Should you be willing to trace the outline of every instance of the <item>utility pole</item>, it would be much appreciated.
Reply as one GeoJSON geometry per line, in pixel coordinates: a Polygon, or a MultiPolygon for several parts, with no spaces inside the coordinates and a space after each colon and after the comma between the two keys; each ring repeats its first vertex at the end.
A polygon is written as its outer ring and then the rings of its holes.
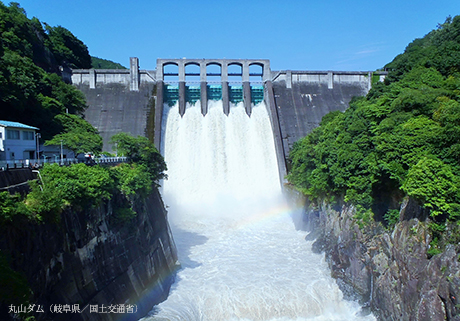
{"type": "Polygon", "coordinates": [[[41,138],[41,134],[40,133],[36,133],[35,135],[36,141],[36,154],[35,158],[38,162],[38,163],[40,162],[39,153],[39,138],[41,138]]]}
{"type": "Polygon", "coordinates": [[[61,144],[60,148],[61,146],[60,153],[60,164],[63,165],[63,142],[61,139],[61,144]]]}

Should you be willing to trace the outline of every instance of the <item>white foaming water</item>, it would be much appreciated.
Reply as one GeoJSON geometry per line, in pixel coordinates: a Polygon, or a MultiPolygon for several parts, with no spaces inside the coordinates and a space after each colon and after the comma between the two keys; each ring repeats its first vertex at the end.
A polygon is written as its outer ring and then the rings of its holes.
{"type": "Polygon", "coordinates": [[[335,281],[331,277],[323,256],[312,253],[311,243],[304,240],[306,233],[295,229],[289,209],[283,199],[279,179],[272,131],[266,107],[262,104],[254,107],[251,117],[246,116],[242,103],[232,107],[228,117],[222,112],[222,102],[209,102],[209,113],[203,118],[199,102],[193,106],[188,106],[182,119],[179,114],[177,105],[170,107],[166,105],[163,118],[164,140],[163,152],[168,166],[168,180],[164,181],[163,194],[165,202],[169,207],[169,216],[182,268],[178,273],[168,299],[157,307],[146,320],[194,321],[259,320],[375,320],[373,316],[363,317],[356,315],[360,308],[357,303],[344,301],[335,281]]]}

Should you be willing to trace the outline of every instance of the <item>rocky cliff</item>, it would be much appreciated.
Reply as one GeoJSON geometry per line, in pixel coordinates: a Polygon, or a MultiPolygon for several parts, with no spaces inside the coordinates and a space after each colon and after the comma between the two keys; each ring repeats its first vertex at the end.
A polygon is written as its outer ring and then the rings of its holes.
{"type": "Polygon", "coordinates": [[[381,320],[460,320],[460,265],[459,261],[460,245],[448,244],[443,253],[431,257],[427,253],[431,239],[425,213],[413,200],[407,199],[401,204],[400,219],[393,231],[387,231],[379,222],[372,222],[360,228],[355,219],[355,211],[353,207],[332,208],[325,204],[307,210],[306,218],[310,227],[316,232],[310,237],[318,237],[312,248],[318,252],[324,251],[333,275],[346,296],[350,299],[359,299],[381,320]]]}
{"type": "MultiPolygon", "coordinates": [[[[133,206],[138,215],[130,221],[122,220],[117,212],[124,200],[121,195],[116,195],[110,200],[95,208],[70,208],[64,211],[60,222],[41,224],[22,222],[0,227],[0,250],[11,258],[11,267],[25,276],[33,293],[30,303],[43,306],[43,312],[34,313],[37,320],[113,320],[121,317],[125,320],[135,320],[144,315],[157,303],[166,297],[172,280],[177,258],[176,251],[169,228],[163,203],[155,188],[151,195],[133,206]],[[135,305],[136,313],[111,313],[106,309],[110,306],[135,305]],[[67,305],[78,304],[82,313],[62,312],[55,313],[53,305],[67,305]],[[88,306],[97,306],[98,313],[92,312],[88,306]]],[[[0,319],[6,320],[5,304],[1,312],[0,319]]]]}

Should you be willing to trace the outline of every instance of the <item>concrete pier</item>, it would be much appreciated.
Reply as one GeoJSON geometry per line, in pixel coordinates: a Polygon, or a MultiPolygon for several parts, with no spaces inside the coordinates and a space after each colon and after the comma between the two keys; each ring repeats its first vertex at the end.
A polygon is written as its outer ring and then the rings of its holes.
{"type": "Polygon", "coordinates": [[[160,80],[158,80],[156,84],[156,99],[155,106],[154,137],[154,143],[155,147],[159,150],[161,150],[161,143],[162,139],[161,134],[162,119],[164,99],[164,82],[160,80]]]}
{"type": "Polygon", "coordinates": [[[221,66],[221,72],[222,92],[222,96],[223,110],[224,114],[228,116],[230,111],[229,89],[228,78],[228,63],[222,63],[221,66]]]}
{"type": "Polygon", "coordinates": [[[251,115],[252,107],[251,94],[251,90],[250,83],[246,81],[244,82],[243,83],[243,90],[244,104],[247,115],[249,116],[251,115]]]}
{"type": "Polygon", "coordinates": [[[229,92],[229,88],[228,81],[223,81],[222,84],[222,96],[223,110],[224,114],[228,116],[230,112],[229,92]]]}
{"type": "Polygon", "coordinates": [[[89,88],[91,89],[95,89],[96,87],[96,76],[95,69],[89,69],[89,88]]]}
{"type": "Polygon", "coordinates": [[[200,93],[201,111],[203,116],[206,116],[208,110],[207,99],[207,82],[200,81],[200,93]]]}
{"type": "Polygon", "coordinates": [[[246,112],[249,117],[251,114],[251,94],[250,81],[249,64],[246,60],[243,64],[242,68],[242,72],[243,92],[243,99],[246,112]]]}
{"type": "Polygon", "coordinates": [[[281,184],[283,185],[287,182],[285,178],[287,174],[286,157],[283,145],[281,128],[280,127],[279,117],[276,106],[274,95],[273,86],[272,82],[269,80],[265,82],[264,90],[265,92],[265,103],[268,109],[270,117],[274,139],[276,156],[277,156],[279,176],[281,184]]]}
{"type": "Polygon", "coordinates": [[[208,110],[207,99],[208,101],[207,94],[207,76],[206,65],[204,61],[201,61],[199,67],[200,65],[200,97],[202,116],[206,116],[208,110]]]}
{"type": "Polygon", "coordinates": [[[139,84],[140,80],[139,73],[139,59],[136,57],[131,57],[130,60],[130,91],[139,91],[139,84]]]}
{"type": "Polygon", "coordinates": [[[182,117],[185,113],[186,105],[186,88],[185,81],[179,81],[179,112],[182,117]]]}

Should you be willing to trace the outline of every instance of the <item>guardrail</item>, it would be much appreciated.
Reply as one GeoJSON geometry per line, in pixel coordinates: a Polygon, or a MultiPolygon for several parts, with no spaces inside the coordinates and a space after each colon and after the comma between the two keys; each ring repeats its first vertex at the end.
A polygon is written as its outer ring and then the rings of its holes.
{"type": "Polygon", "coordinates": [[[84,163],[88,165],[94,165],[98,164],[102,165],[106,164],[108,165],[112,164],[114,165],[120,163],[127,162],[129,157],[101,157],[99,158],[73,158],[55,159],[51,158],[43,160],[44,159],[26,159],[16,160],[0,161],[0,170],[6,170],[18,168],[39,168],[46,164],[51,164],[55,163],[64,166],[68,166],[72,164],[80,163],[84,163]]]}

